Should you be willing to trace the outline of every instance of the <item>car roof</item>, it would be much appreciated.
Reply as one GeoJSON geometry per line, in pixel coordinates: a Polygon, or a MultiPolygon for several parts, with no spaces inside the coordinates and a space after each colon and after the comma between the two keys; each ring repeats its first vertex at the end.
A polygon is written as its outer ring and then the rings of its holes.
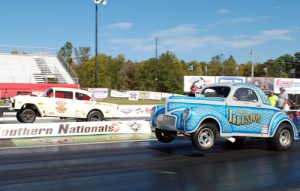
{"type": "Polygon", "coordinates": [[[48,88],[50,89],[64,91],[73,91],[81,93],[83,93],[87,94],[91,96],[93,94],[90,92],[85,90],[73,88],[69,88],[55,87],[50,87],[52,88],[48,88]]]}
{"type": "Polygon", "coordinates": [[[210,87],[214,86],[213,87],[217,86],[221,86],[234,87],[246,86],[251,87],[257,87],[253,85],[248,83],[232,82],[223,82],[225,83],[221,82],[223,83],[213,83],[206,86],[204,87],[210,87]]]}

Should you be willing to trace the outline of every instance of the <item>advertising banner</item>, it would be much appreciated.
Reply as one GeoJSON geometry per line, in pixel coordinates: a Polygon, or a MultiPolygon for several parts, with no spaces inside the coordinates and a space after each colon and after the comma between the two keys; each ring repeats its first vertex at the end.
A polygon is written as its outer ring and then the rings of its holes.
{"type": "Polygon", "coordinates": [[[276,93],[280,93],[279,88],[283,86],[286,91],[286,93],[291,94],[300,94],[300,79],[290,78],[274,78],[274,92],[276,93]]]}
{"type": "Polygon", "coordinates": [[[184,76],[184,92],[189,92],[190,90],[190,88],[194,82],[195,84],[198,88],[198,89],[202,89],[205,86],[209,84],[215,83],[215,76],[184,76]]]}
{"type": "Polygon", "coordinates": [[[88,88],[88,91],[92,92],[94,97],[94,98],[99,99],[103,99],[108,97],[108,88],[88,88]]]}
{"type": "Polygon", "coordinates": [[[0,124],[0,139],[14,138],[35,137],[40,137],[63,136],[87,135],[106,134],[124,134],[147,133],[151,133],[149,121],[135,120],[133,121],[108,121],[88,122],[84,122],[76,123],[78,122],[60,123],[45,123],[23,124],[0,124]]]}
{"type": "Polygon", "coordinates": [[[160,92],[151,92],[143,91],[139,91],[139,99],[154,100],[161,100],[162,96],[160,92]]]}
{"type": "Polygon", "coordinates": [[[129,91],[129,95],[128,99],[131,100],[135,101],[133,100],[137,101],[139,98],[139,96],[138,91],[129,91]]]}
{"type": "Polygon", "coordinates": [[[216,76],[216,83],[225,83],[229,82],[228,83],[232,82],[239,83],[245,83],[245,77],[240,77],[224,76],[216,76]]]}
{"type": "Polygon", "coordinates": [[[110,97],[120,97],[124,98],[124,97],[128,98],[129,96],[128,91],[120,92],[122,91],[111,90],[110,95],[110,97]]]}
{"type": "Polygon", "coordinates": [[[173,95],[174,94],[168,93],[162,93],[162,98],[167,98],[173,95]]]}
{"type": "Polygon", "coordinates": [[[258,87],[263,90],[273,90],[274,86],[274,78],[272,77],[247,77],[246,80],[247,83],[252,84],[258,87]]]}
{"type": "Polygon", "coordinates": [[[154,105],[119,105],[118,111],[117,112],[114,117],[124,118],[129,117],[150,117],[151,110],[154,105]]]}

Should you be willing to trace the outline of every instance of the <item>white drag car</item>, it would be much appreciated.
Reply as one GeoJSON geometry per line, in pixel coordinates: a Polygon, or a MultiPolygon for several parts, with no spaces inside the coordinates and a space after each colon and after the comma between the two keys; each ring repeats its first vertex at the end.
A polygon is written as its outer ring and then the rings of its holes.
{"type": "Polygon", "coordinates": [[[107,118],[112,118],[117,110],[119,105],[114,104],[98,102],[93,98],[92,93],[83,90],[70,88],[49,88],[40,96],[26,96],[22,95],[11,98],[12,109],[17,112],[16,117],[19,122],[26,123],[33,123],[37,117],[53,117],[70,118],[74,118],[78,121],[101,121],[107,118]]]}

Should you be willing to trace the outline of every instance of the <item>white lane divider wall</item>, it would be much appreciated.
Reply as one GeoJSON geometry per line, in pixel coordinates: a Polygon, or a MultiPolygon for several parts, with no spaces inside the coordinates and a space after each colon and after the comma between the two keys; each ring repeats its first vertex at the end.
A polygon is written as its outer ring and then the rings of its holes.
{"type": "Polygon", "coordinates": [[[45,137],[58,136],[98,135],[101,134],[151,134],[151,129],[149,121],[141,120],[135,120],[133,121],[107,121],[85,122],[75,122],[53,123],[34,123],[26,124],[22,123],[18,124],[0,124],[0,139],[19,138],[45,137]]]}

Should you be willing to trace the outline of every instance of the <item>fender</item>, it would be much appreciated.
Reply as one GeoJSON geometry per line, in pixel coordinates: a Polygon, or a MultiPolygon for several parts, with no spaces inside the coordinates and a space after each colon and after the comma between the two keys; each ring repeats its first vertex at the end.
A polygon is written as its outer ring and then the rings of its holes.
{"type": "Polygon", "coordinates": [[[152,127],[156,127],[157,126],[157,122],[156,121],[158,116],[165,113],[165,105],[156,105],[158,106],[154,106],[152,109],[153,115],[150,120],[151,125],[152,127]]]}
{"type": "Polygon", "coordinates": [[[22,105],[21,109],[31,109],[35,112],[38,117],[44,117],[45,115],[40,111],[39,106],[38,108],[35,104],[31,103],[27,103],[23,105],[22,105]]]}
{"type": "Polygon", "coordinates": [[[285,122],[290,124],[291,125],[293,129],[294,139],[299,139],[299,136],[297,128],[294,123],[291,119],[292,118],[290,118],[283,113],[282,112],[278,112],[278,113],[274,115],[273,119],[271,121],[271,126],[269,134],[271,138],[272,137],[273,137],[276,132],[276,131],[280,125],[281,124],[285,122]]]}
{"type": "Polygon", "coordinates": [[[232,133],[232,129],[227,119],[227,118],[224,117],[224,114],[219,114],[221,113],[214,111],[216,110],[207,109],[203,110],[203,108],[199,108],[193,107],[195,108],[190,108],[190,114],[183,124],[184,124],[184,128],[185,132],[190,133],[191,133],[195,132],[201,123],[206,119],[210,118],[217,122],[220,128],[220,133],[232,133]]]}

